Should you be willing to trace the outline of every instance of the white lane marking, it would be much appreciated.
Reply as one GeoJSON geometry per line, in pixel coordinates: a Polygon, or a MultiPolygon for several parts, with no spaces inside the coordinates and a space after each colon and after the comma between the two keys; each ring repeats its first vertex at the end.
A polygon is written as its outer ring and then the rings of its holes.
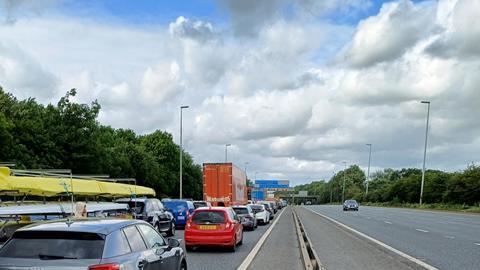
{"type": "MultiPolygon", "coordinates": [[[[241,265],[236,269],[238,270],[246,270],[252,262],[257,254],[269,235],[280,218],[285,211],[285,209],[283,209],[281,213],[276,218],[273,223],[262,236],[254,247],[244,260],[241,265]]],[[[292,206],[287,206],[290,207],[292,206]]]]}
{"type": "Polygon", "coordinates": [[[388,245],[376,239],[358,231],[334,219],[327,216],[314,211],[307,208],[305,208],[313,213],[318,215],[340,226],[369,240],[383,247],[384,248],[393,252],[404,258],[409,260],[425,268],[428,270],[439,270],[439,269],[424,262],[407,254],[388,245]]]}
{"type": "Polygon", "coordinates": [[[384,223],[391,224],[393,223],[389,221],[384,221],[384,223]]]}
{"type": "Polygon", "coordinates": [[[453,236],[449,236],[447,235],[443,237],[450,239],[454,239],[456,237],[453,236]]]}
{"type": "Polygon", "coordinates": [[[480,246],[480,243],[473,243],[476,245],[480,246]]]}
{"type": "Polygon", "coordinates": [[[428,230],[418,229],[419,228],[415,229],[417,231],[426,233],[430,232],[428,230]]]}

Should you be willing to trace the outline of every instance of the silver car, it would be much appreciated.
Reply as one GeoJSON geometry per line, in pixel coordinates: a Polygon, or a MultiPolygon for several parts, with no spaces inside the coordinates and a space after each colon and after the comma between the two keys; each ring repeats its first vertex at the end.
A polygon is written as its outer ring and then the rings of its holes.
{"type": "Polygon", "coordinates": [[[178,270],[187,268],[186,253],[179,240],[171,238],[167,240],[145,221],[137,220],[103,219],[93,219],[88,220],[59,220],[27,226],[16,231],[13,235],[0,249],[0,269],[78,269],[91,270],[136,269],[173,269],[178,270]]]}
{"type": "Polygon", "coordinates": [[[257,221],[256,216],[252,209],[250,205],[239,205],[237,206],[232,206],[232,208],[238,216],[242,217],[242,224],[246,229],[254,231],[256,227],[257,229],[257,221]]]}

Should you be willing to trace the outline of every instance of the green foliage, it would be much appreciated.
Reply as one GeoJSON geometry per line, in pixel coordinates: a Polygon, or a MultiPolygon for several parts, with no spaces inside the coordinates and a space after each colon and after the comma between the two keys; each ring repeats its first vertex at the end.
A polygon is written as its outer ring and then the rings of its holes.
{"type": "MultiPolygon", "coordinates": [[[[365,175],[358,166],[354,165],[336,174],[327,182],[321,181],[295,187],[295,191],[304,190],[309,191],[309,194],[317,196],[320,203],[341,202],[342,198],[342,187],[345,174],[345,199],[355,199],[363,203],[368,202],[379,204],[384,204],[394,206],[402,206],[412,205],[412,207],[418,207],[419,197],[422,173],[420,169],[410,168],[398,170],[391,169],[387,169],[373,173],[369,185],[368,197],[365,197],[366,183],[365,175]]],[[[425,174],[425,183],[423,197],[423,202],[431,206],[439,206],[441,209],[448,208],[444,205],[453,205],[480,206],[480,166],[470,165],[464,171],[451,173],[434,170],[427,170],[425,174]]]]}
{"type": "MultiPolygon", "coordinates": [[[[56,106],[52,105],[45,106],[38,103],[33,99],[29,99],[20,101],[10,94],[6,93],[0,87],[0,161],[16,162],[17,168],[45,169],[50,168],[70,168],[74,173],[83,174],[106,174],[116,178],[137,178],[138,184],[153,187],[159,196],[179,197],[179,159],[180,147],[173,142],[171,134],[159,131],[139,136],[131,130],[116,129],[98,124],[97,118],[101,107],[95,100],[90,105],[74,103],[72,98],[77,94],[75,89],[68,91],[65,96],[60,99],[56,106]]],[[[195,164],[189,153],[183,152],[183,196],[198,199],[202,198],[202,175],[201,166],[195,164]]]]}

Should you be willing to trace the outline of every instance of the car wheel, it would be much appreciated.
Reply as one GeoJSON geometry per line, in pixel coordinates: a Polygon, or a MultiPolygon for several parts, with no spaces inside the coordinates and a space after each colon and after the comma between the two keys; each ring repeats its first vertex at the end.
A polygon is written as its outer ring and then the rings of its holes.
{"type": "Polygon", "coordinates": [[[184,259],[181,263],[180,270],[187,270],[187,264],[185,260],[184,259]]]}
{"type": "Polygon", "coordinates": [[[231,252],[235,252],[236,250],[236,239],[235,237],[233,244],[229,249],[231,252]]]}
{"type": "Polygon", "coordinates": [[[170,223],[170,227],[168,231],[167,232],[167,236],[169,236],[170,237],[175,235],[175,225],[173,221],[170,223]]]}
{"type": "Polygon", "coordinates": [[[239,243],[238,244],[238,245],[242,245],[243,243],[243,234],[242,232],[242,237],[239,243]]]}

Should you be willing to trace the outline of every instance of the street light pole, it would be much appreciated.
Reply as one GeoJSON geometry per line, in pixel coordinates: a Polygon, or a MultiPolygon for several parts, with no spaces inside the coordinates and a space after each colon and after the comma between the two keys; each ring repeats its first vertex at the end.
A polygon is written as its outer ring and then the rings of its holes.
{"type": "Polygon", "coordinates": [[[183,120],[183,109],[186,109],[190,107],[188,106],[180,106],[180,165],[179,184],[179,198],[182,199],[182,191],[183,177],[182,173],[183,157],[183,140],[182,136],[183,136],[182,130],[183,120]]]}
{"type": "Polygon", "coordinates": [[[427,104],[427,116],[426,129],[425,136],[424,155],[423,159],[422,178],[421,183],[420,198],[419,203],[422,204],[422,200],[424,187],[425,176],[426,158],[427,145],[428,137],[429,121],[430,101],[421,101],[422,104],[427,104]]]}
{"type": "Polygon", "coordinates": [[[372,148],[372,144],[367,144],[365,145],[369,146],[369,157],[368,164],[367,175],[366,192],[365,197],[369,196],[368,195],[368,190],[370,178],[370,172],[371,158],[372,148]]]}
{"type": "Polygon", "coordinates": [[[230,145],[231,147],[231,144],[226,144],[225,147],[225,163],[227,163],[227,156],[228,150],[227,150],[230,145]]]}
{"type": "Polygon", "coordinates": [[[345,168],[344,172],[343,173],[343,181],[342,196],[342,200],[341,204],[342,203],[345,201],[344,197],[345,193],[345,189],[346,173],[347,168],[346,164],[348,164],[344,161],[345,162],[341,162],[344,164],[345,168]]]}
{"type": "Polygon", "coordinates": [[[247,170],[247,166],[249,163],[250,162],[245,162],[245,173],[247,177],[248,180],[247,170]]]}

